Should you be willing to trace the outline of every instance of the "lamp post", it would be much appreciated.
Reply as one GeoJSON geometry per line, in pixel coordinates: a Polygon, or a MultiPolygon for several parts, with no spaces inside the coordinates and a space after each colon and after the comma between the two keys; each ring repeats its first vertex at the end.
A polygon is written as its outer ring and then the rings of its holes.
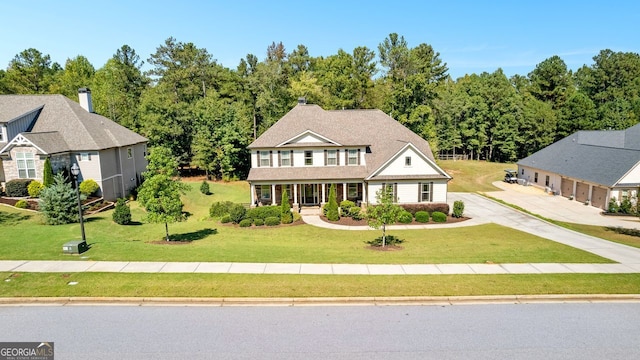
{"type": "Polygon", "coordinates": [[[79,217],[82,236],[82,242],[86,242],[85,232],[84,228],[82,207],[79,189],[78,176],[80,172],[80,170],[77,164],[78,163],[74,163],[71,168],[71,174],[73,175],[75,183],[78,205],[79,217]]]}

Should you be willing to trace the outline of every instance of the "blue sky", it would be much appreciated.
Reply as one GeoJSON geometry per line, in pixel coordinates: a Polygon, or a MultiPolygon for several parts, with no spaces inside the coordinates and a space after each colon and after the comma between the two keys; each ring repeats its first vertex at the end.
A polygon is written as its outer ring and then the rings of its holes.
{"type": "Polygon", "coordinates": [[[131,46],[145,61],[170,35],[182,42],[193,42],[198,48],[205,48],[222,65],[233,68],[250,52],[264,60],[269,43],[282,41],[288,52],[303,43],[313,57],[333,55],[340,49],[350,52],[357,46],[366,46],[377,52],[377,47],[392,31],[404,36],[410,47],[425,43],[431,45],[449,67],[449,74],[454,78],[470,73],[492,72],[501,67],[508,77],[515,74],[527,75],[537,64],[554,55],[560,56],[571,70],[593,64],[592,58],[602,49],[640,53],[640,1],[519,1],[402,1],[317,0],[311,1],[246,0],[242,1],[164,1],[118,0],[90,1],[0,0],[3,24],[0,28],[0,67],[5,68],[13,57],[24,49],[35,48],[63,66],[67,58],[83,55],[98,69],[124,44],[131,46]]]}

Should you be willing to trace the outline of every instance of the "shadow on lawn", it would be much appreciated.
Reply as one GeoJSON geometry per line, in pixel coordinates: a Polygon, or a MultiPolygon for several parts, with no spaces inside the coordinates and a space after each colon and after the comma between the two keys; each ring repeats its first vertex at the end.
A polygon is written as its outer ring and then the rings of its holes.
{"type": "Polygon", "coordinates": [[[28,220],[32,216],[30,215],[23,214],[17,213],[8,213],[0,211],[0,224],[5,225],[11,225],[16,224],[22,221],[28,220]]]}
{"type": "Polygon", "coordinates": [[[192,232],[180,234],[174,234],[170,235],[170,240],[178,242],[189,242],[203,239],[210,235],[214,235],[217,234],[217,229],[206,228],[204,229],[192,232]]]}

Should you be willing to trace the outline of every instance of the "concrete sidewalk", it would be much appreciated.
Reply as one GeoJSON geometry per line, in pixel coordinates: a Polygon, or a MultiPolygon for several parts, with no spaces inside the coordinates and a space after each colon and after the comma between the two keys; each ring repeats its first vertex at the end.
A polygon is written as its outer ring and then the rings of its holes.
{"type": "Polygon", "coordinates": [[[6,260],[0,262],[0,272],[68,273],[87,272],[114,273],[197,273],[220,274],[293,274],[316,275],[432,275],[455,274],[553,274],[604,273],[640,273],[640,264],[605,264],[571,263],[472,264],[315,264],[293,263],[238,263],[216,262],[122,262],[100,261],[20,261],[6,260]]]}

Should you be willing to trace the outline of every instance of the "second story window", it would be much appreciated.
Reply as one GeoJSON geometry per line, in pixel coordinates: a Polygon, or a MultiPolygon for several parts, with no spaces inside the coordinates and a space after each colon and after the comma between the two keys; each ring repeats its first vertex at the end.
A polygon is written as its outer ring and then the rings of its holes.
{"type": "Polygon", "coordinates": [[[337,154],[336,150],[328,150],[327,153],[327,165],[337,165],[337,154]]]}
{"type": "Polygon", "coordinates": [[[406,167],[410,167],[411,165],[411,156],[406,156],[405,159],[405,165],[406,167]]]}
{"type": "Polygon", "coordinates": [[[310,166],[313,165],[313,152],[311,151],[306,151],[304,152],[305,164],[306,166],[310,166]]]}
{"type": "Polygon", "coordinates": [[[280,154],[281,167],[282,166],[291,166],[291,153],[288,151],[282,151],[280,154]]]}
{"type": "Polygon", "coordinates": [[[358,151],[355,149],[349,149],[348,152],[348,165],[356,165],[358,164],[358,160],[357,155],[358,157],[358,151]]]}
{"type": "Polygon", "coordinates": [[[268,151],[261,151],[259,152],[260,158],[260,166],[263,167],[267,167],[271,166],[270,159],[270,152],[268,151]]]}

